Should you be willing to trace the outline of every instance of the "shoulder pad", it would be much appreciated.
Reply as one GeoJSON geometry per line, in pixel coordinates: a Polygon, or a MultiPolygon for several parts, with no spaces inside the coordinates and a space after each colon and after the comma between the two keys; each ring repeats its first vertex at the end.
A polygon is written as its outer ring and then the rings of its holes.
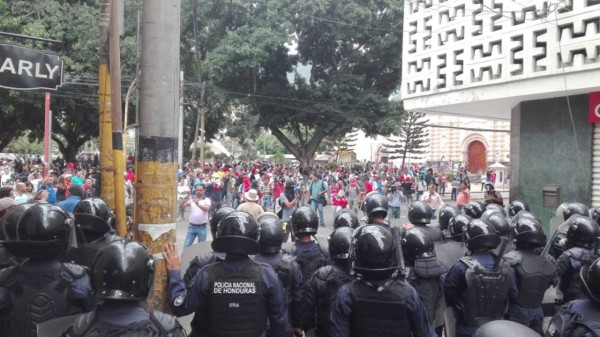
{"type": "Polygon", "coordinates": [[[439,277],[447,272],[447,268],[435,257],[431,257],[429,258],[419,258],[415,260],[415,264],[414,269],[415,273],[420,277],[425,278],[435,278],[439,277]]]}
{"type": "Polygon", "coordinates": [[[152,311],[150,318],[165,332],[171,332],[177,328],[178,328],[178,325],[174,317],[168,314],[158,311],[152,311]]]}
{"type": "Polygon", "coordinates": [[[292,256],[296,255],[297,251],[298,250],[296,245],[294,244],[293,244],[286,247],[282,248],[282,250],[285,254],[292,255],[292,256]]]}
{"type": "Polygon", "coordinates": [[[83,277],[87,273],[87,269],[86,268],[76,264],[68,263],[63,263],[64,270],[68,273],[70,274],[70,276],[76,279],[83,277]]]}
{"type": "Polygon", "coordinates": [[[507,262],[512,266],[514,266],[520,264],[522,260],[522,255],[517,251],[511,251],[503,256],[503,259],[507,262]]]}
{"type": "Polygon", "coordinates": [[[75,336],[84,336],[94,322],[96,317],[96,313],[95,311],[91,311],[91,312],[84,314],[74,320],[73,324],[72,331],[75,336]]]}
{"type": "Polygon", "coordinates": [[[215,255],[211,252],[207,253],[205,253],[201,255],[196,257],[191,263],[195,263],[198,267],[200,269],[216,261],[217,260],[215,255]]]}
{"type": "Polygon", "coordinates": [[[295,261],[296,257],[286,253],[285,252],[282,256],[282,262],[286,263],[287,264],[291,264],[295,261]]]}
{"type": "Polygon", "coordinates": [[[333,271],[333,267],[331,265],[327,265],[318,269],[315,273],[315,276],[320,280],[325,281],[333,271]]]}
{"type": "Polygon", "coordinates": [[[11,266],[0,270],[0,286],[3,286],[8,284],[9,282],[10,284],[9,280],[14,273],[18,267],[16,266],[11,266]]]}
{"type": "Polygon", "coordinates": [[[317,242],[317,244],[322,254],[327,258],[329,258],[329,253],[327,248],[322,246],[320,242],[317,242]]]}
{"type": "Polygon", "coordinates": [[[469,268],[475,268],[479,263],[477,260],[469,256],[465,256],[463,257],[462,257],[458,260],[461,262],[469,268]]]}

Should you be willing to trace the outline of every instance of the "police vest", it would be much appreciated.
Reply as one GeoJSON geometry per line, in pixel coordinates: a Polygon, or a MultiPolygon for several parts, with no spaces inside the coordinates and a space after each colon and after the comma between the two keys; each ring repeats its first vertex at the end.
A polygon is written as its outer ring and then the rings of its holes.
{"type": "Polygon", "coordinates": [[[320,268],[326,265],[328,260],[327,255],[321,246],[317,244],[318,246],[318,250],[306,251],[302,253],[298,253],[298,249],[296,245],[291,246],[287,253],[294,256],[295,260],[298,264],[302,274],[303,280],[309,280],[312,274],[320,268]]]}
{"type": "Polygon", "coordinates": [[[406,291],[406,286],[403,281],[395,280],[385,287],[380,291],[359,280],[352,282],[353,313],[351,319],[351,337],[385,337],[390,336],[411,337],[413,328],[407,314],[406,291]]]}
{"type": "Polygon", "coordinates": [[[471,257],[463,257],[459,261],[468,267],[465,276],[467,284],[467,289],[461,296],[457,309],[466,324],[474,327],[478,327],[490,321],[500,319],[506,304],[508,292],[512,282],[509,278],[509,266],[505,261],[501,261],[498,268],[490,269],[483,267],[478,261],[471,257]]]}
{"type": "MultiPolygon", "coordinates": [[[[581,279],[579,274],[580,268],[570,268],[561,278],[559,288],[563,293],[563,299],[567,301],[584,298],[582,290],[582,286],[581,279]]],[[[574,247],[564,252],[568,258],[575,259],[581,263],[581,267],[588,266],[597,258],[590,250],[579,247],[574,247]]]]}
{"type": "Polygon", "coordinates": [[[587,300],[576,300],[562,306],[557,313],[552,319],[545,334],[545,337],[580,337],[589,333],[593,336],[600,337],[600,310],[587,300]]]}
{"type": "Polygon", "coordinates": [[[209,286],[208,303],[208,336],[215,337],[237,337],[241,336],[258,337],[265,331],[267,322],[267,302],[263,291],[262,270],[260,264],[250,260],[244,270],[236,271],[226,269],[223,263],[217,263],[211,266],[208,271],[209,286]]]}
{"type": "Polygon", "coordinates": [[[545,292],[552,283],[553,279],[556,275],[556,267],[551,261],[546,258],[530,252],[518,251],[512,251],[504,256],[504,259],[508,261],[514,268],[516,275],[518,290],[518,296],[516,300],[516,304],[525,308],[536,308],[541,305],[545,292]]]}
{"type": "Polygon", "coordinates": [[[430,257],[426,258],[419,258],[415,260],[414,267],[409,268],[409,272],[406,280],[416,289],[427,314],[428,320],[432,325],[436,320],[436,312],[441,312],[441,308],[443,296],[443,285],[441,277],[446,271],[446,268],[434,257],[430,257]]]}
{"type": "Polygon", "coordinates": [[[148,319],[132,322],[126,326],[119,326],[99,319],[95,311],[77,317],[70,331],[68,331],[70,336],[75,337],[119,336],[120,337],[156,336],[167,337],[177,337],[184,336],[183,330],[179,324],[173,316],[157,311],[150,313],[148,319]]]}
{"type": "Polygon", "coordinates": [[[37,336],[37,324],[58,317],[74,315],[81,313],[83,309],[75,303],[69,303],[68,294],[73,281],[86,275],[85,269],[79,266],[67,263],[61,263],[59,268],[45,272],[25,271],[19,266],[13,266],[0,271],[0,287],[7,289],[12,307],[9,316],[0,318],[3,322],[0,326],[3,331],[8,331],[7,336],[32,337],[37,336]]]}
{"type": "Polygon", "coordinates": [[[286,298],[289,304],[292,299],[292,293],[294,281],[294,268],[295,270],[294,261],[294,257],[287,254],[283,254],[282,258],[273,268],[278,278],[282,284],[286,292],[286,298]]]}
{"type": "Polygon", "coordinates": [[[315,274],[315,276],[323,286],[322,289],[318,289],[317,300],[317,311],[316,336],[329,336],[329,317],[331,306],[339,288],[343,285],[349,284],[352,280],[351,276],[338,270],[332,266],[328,265],[319,269],[315,274]]]}

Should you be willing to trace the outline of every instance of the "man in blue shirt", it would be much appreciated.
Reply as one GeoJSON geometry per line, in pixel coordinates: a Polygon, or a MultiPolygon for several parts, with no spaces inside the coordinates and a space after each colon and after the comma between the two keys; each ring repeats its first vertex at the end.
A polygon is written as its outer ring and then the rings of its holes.
{"type": "Polygon", "coordinates": [[[56,190],[54,184],[55,179],[55,175],[51,172],[43,181],[40,185],[39,188],[41,190],[47,190],[49,194],[47,201],[48,203],[52,204],[56,203],[56,190]]]}
{"type": "Polygon", "coordinates": [[[83,190],[81,186],[77,185],[71,185],[68,189],[69,194],[68,198],[56,204],[58,206],[59,206],[69,213],[73,213],[74,209],[81,200],[83,196],[83,190]]]}

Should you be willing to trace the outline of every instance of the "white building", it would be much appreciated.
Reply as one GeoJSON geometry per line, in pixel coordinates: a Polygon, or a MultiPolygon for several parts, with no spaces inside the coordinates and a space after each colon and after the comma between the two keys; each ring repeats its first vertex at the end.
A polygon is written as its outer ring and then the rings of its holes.
{"type": "Polygon", "coordinates": [[[403,70],[401,91],[405,110],[510,121],[510,199],[524,199],[543,220],[549,219],[557,204],[562,201],[575,200],[600,207],[600,127],[587,121],[594,118],[594,107],[598,104],[596,111],[600,110],[600,98],[592,93],[600,90],[600,0],[405,0],[403,39],[403,70]]]}

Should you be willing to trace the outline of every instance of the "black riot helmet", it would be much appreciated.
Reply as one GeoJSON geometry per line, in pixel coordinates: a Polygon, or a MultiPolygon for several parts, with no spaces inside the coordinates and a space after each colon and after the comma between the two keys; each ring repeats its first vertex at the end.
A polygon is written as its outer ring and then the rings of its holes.
{"type": "Polygon", "coordinates": [[[505,337],[509,335],[512,337],[540,337],[539,333],[524,325],[519,323],[507,320],[495,320],[484,324],[478,328],[472,336],[473,337],[505,337]]]}
{"type": "Polygon", "coordinates": [[[384,218],[387,216],[388,210],[388,201],[386,197],[377,192],[371,192],[366,196],[365,201],[365,212],[367,215],[370,222],[375,216],[377,216],[384,218]]]}
{"type": "Polygon", "coordinates": [[[260,214],[257,218],[260,233],[259,238],[260,253],[266,254],[280,252],[284,237],[282,222],[276,214],[269,212],[265,212],[260,214]]]}
{"type": "Polygon", "coordinates": [[[106,299],[128,301],[142,301],[146,300],[152,285],[155,267],[155,261],[152,255],[148,251],[146,247],[137,242],[123,239],[114,241],[100,248],[97,252],[92,262],[91,269],[91,278],[95,297],[106,299]]]}
{"type": "Polygon", "coordinates": [[[26,210],[38,203],[33,202],[27,203],[19,204],[13,207],[7,215],[2,225],[4,240],[11,241],[17,240],[17,226],[22,216],[26,210]]]}
{"type": "Polygon", "coordinates": [[[510,235],[510,227],[509,223],[505,217],[500,213],[495,210],[486,210],[482,215],[480,219],[487,221],[495,227],[496,231],[499,236],[506,236],[510,235]]]}
{"type": "Polygon", "coordinates": [[[397,268],[395,259],[396,247],[391,232],[382,226],[374,225],[366,225],[357,228],[353,234],[353,239],[351,248],[352,256],[354,263],[353,268],[356,273],[363,276],[368,279],[377,280],[385,279],[391,276],[397,268]]]}
{"type": "Polygon", "coordinates": [[[114,220],[114,214],[110,208],[102,199],[94,197],[90,197],[81,200],[76,206],[73,212],[75,227],[76,225],[77,242],[81,244],[90,243],[102,238],[105,234],[109,232],[114,220]]]}
{"type": "Polygon", "coordinates": [[[579,215],[569,217],[569,228],[566,236],[568,245],[585,248],[593,248],[600,235],[600,230],[599,226],[592,218],[579,215]]]}
{"type": "Polygon", "coordinates": [[[585,266],[580,270],[580,276],[583,283],[583,287],[584,291],[589,299],[597,305],[600,305],[600,257],[593,262],[591,264],[589,267],[585,266]]]}
{"type": "Polygon", "coordinates": [[[222,207],[215,211],[215,212],[212,216],[209,221],[210,228],[213,239],[216,237],[217,228],[219,223],[223,217],[232,212],[237,211],[233,208],[229,207],[225,206],[226,207],[222,207]]]}
{"type": "Polygon", "coordinates": [[[359,225],[359,221],[358,217],[354,211],[347,209],[343,209],[336,213],[333,224],[334,229],[342,227],[349,227],[353,229],[357,228],[359,225]]]}
{"type": "Polygon", "coordinates": [[[218,225],[216,236],[212,244],[213,251],[220,253],[235,254],[254,255],[259,252],[259,243],[258,245],[259,233],[258,224],[253,216],[245,212],[235,211],[222,218],[218,225]]]}
{"type": "Polygon", "coordinates": [[[591,211],[591,216],[600,226],[600,207],[597,207],[593,209],[591,211]]]}
{"type": "Polygon", "coordinates": [[[420,228],[412,228],[406,231],[405,230],[402,240],[402,246],[404,258],[408,261],[411,262],[418,258],[434,256],[433,249],[433,243],[430,237],[427,232],[420,228]]]}
{"type": "Polygon", "coordinates": [[[502,206],[498,204],[493,203],[489,204],[486,204],[485,209],[487,211],[495,211],[501,213],[505,218],[506,216],[506,211],[503,206],[502,206]]]}
{"type": "Polygon", "coordinates": [[[443,230],[444,230],[448,229],[448,227],[450,219],[460,214],[460,210],[455,206],[445,204],[440,207],[438,217],[439,228],[443,230]]]}
{"type": "Polygon", "coordinates": [[[450,219],[448,227],[450,235],[454,241],[463,242],[463,232],[468,224],[472,219],[465,215],[460,214],[450,219]]]}
{"type": "Polygon", "coordinates": [[[329,237],[328,242],[328,247],[330,258],[334,260],[346,260],[350,258],[350,248],[352,240],[353,229],[349,227],[339,227],[332,232],[329,237]]]}
{"type": "Polygon", "coordinates": [[[512,217],[516,216],[519,212],[525,210],[525,211],[529,211],[529,207],[527,203],[523,201],[518,200],[514,200],[510,202],[508,207],[509,211],[509,216],[512,217]]]}
{"type": "Polygon", "coordinates": [[[516,241],[517,249],[530,249],[544,246],[546,243],[546,235],[544,234],[542,224],[538,221],[534,219],[526,218],[517,218],[512,229],[512,234],[516,241]]]}
{"type": "Polygon", "coordinates": [[[481,216],[485,210],[485,204],[478,202],[474,201],[470,201],[470,202],[466,204],[463,206],[463,210],[465,214],[473,219],[477,219],[481,217],[481,216]]]}
{"type": "Polygon", "coordinates": [[[479,219],[472,219],[467,225],[463,233],[463,239],[467,248],[471,251],[482,249],[494,249],[499,245],[501,241],[500,237],[497,233],[495,227],[487,221],[479,219]]]}
{"type": "Polygon", "coordinates": [[[564,206],[563,217],[565,221],[568,220],[571,216],[576,215],[580,215],[585,217],[589,217],[590,215],[589,210],[584,204],[577,202],[569,202],[564,206]]]}
{"type": "Polygon", "coordinates": [[[433,213],[431,207],[427,204],[421,201],[415,201],[409,206],[408,213],[408,219],[410,223],[415,224],[429,224],[433,213]]]}
{"type": "Polygon", "coordinates": [[[308,234],[313,235],[317,233],[319,223],[319,219],[317,213],[311,208],[307,206],[303,206],[298,208],[293,212],[290,220],[294,236],[298,236],[300,234],[308,234]]]}
{"type": "Polygon", "coordinates": [[[67,247],[69,241],[71,220],[69,214],[60,207],[49,204],[34,204],[24,211],[18,222],[16,229],[16,241],[6,242],[4,244],[11,253],[18,257],[27,257],[34,260],[54,259],[63,254],[67,247]]]}

